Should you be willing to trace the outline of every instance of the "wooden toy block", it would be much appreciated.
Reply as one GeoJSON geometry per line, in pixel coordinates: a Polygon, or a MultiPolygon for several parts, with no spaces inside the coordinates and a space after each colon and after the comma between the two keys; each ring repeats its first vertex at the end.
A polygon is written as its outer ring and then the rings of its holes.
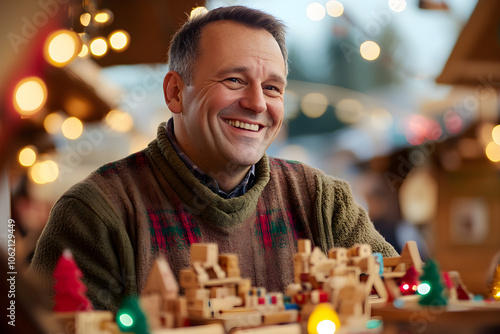
{"type": "Polygon", "coordinates": [[[145,285],[141,293],[142,295],[146,295],[152,293],[157,293],[164,298],[168,299],[172,299],[178,297],[178,285],[174,275],[168,263],[164,257],[157,257],[154,262],[148,277],[145,285]]]}
{"type": "Polygon", "coordinates": [[[329,258],[323,253],[319,247],[315,247],[313,251],[311,253],[309,257],[309,263],[312,265],[316,265],[321,262],[329,258]]]}
{"type": "MultiPolygon", "coordinates": [[[[186,289],[189,288],[198,287],[198,280],[199,276],[196,273],[196,272],[190,269],[182,269],[180,272],[180,286],[186,289]]],[[[208,280],[208,276],[207,275],[206,280],[208,280]]]]}
{"type": "Polygon", "coordinates": [[[158,329],[151,332],[151,334],[225,334],[225,331],[223,325],[219,323],[212,324],[195,326],[190,326],[181,328],[171,329],[158,329]]]}
{"type": "Polygon", "coordinates": [[[251,280],[249,279],[242,279],[237,283],[236,288],[236,294],[241,298],[245,298],[246,294],[247,295],[251,288],[251,280]]]}
{"type": "Polygon", "coordinates": [[[384,278],[387,272],[403,272],[404,275],[412,264],[418,273],[422,272],[422,265],[423,263],[420,256],[417,245],[415,241],[408,241],[403,248],[399,257],[388,257],[383,259],[384,264],[384,278]]]}
{"type": "Polygon", "coordinates": [[[300,325],[296,323],[292,324],[277,325],[257,327],[247,328],[239,328],[234,330],[231,334],[302,334],[300,325]]]}
{"type": "Polygon", "coordinates": [[[227,287],[220,287],[214,286],[216,287],[211,287],[210,292],[210,298],[223,298],[232,295],[227,287]]]}
{"type": "Polygon", "coordinates": [[[297,241],[298,249],[297,253],[302,253],[308,255],[311,253],[312,248],[311,244],[311,240],[307,239],[300,239],[297,241]]]}
{"type": "Polygon", "coordinates": [[[263,319],[262,324],[265,325],[271,325],[287,323],[293,322],[297,322],[298,318],[298,310],[285,310],[287,311],[275,312],[276,313],[263,314],[263,319]]]}
{"type": "Polygon", "coordinates": [[[342,247],[336,247],[331,249],[330,249],[328,253],[328,258],[333,259],[337,260],[337,264],[347,264],[348,258],[347,253],[347,249],[342,247]]]}
{"type": "Polygon", "coordinates": [[[239,269],[239,262],[237,254],[220,254],[218,258],[218,262],[221,267],[223,270],[232,269],[239,269]]]}
{"type": "Polygon", "coordinates": [[[210,297],[210,290],[208,289],[204,289],[193,288],[189,289],[186,289],[185,294],[188,303],[194,302],[192,301],[196,300],[208,300],[210,297]]]}
{"type": "Polygon", "coordinates": [[[348,256],[351,257],[364,257],[371,256],[372,253],[371,246],[367,244],[357,244],[348,249],[348,256]]]}
{"type": "Polygon", "coordinates": [[[210,301],[210,307],[213,312],[215,317],[218,317],[221,313],[221,311],[231,310],[232,309],[236,306],[241,304],[242,300],[238,297],[232,296],[227,296],[229,297],[221,298],[211,298],[210,301]]]}
{"type": "Polygon", "coordinates": [[[234,312],[234,310],[223,311],[218,315],[219,319],[224,319],[224,326],[228,332],[233,328],[253,326],[262,326],[262,316],[261,312],[254,310],[250,310],[246,309],[248,310],[234,312]]]}
{"type": "Polygon", "coordinates": [[[153,329],[161,328],[164,324],[162,312],[162,300],[161,296],[157,293],[149,293],[149,294],[141,296],[140,300],[140,304],[142,309],[144,313],[147,317],[150,328],[153,329]]]}
{"type": "Polygon", "coordinates": [[[75,316],[75,334],[86,334],[90,333],[95,334],[108,334],[110,329],[114,331],[114,333],[120,333],[118,327],[114,321],[114,317],[112,313],[108,311],[91,311],[89,312],[77,312],[75,316]]]}
{"type": "Polygon", "coordinates": [[[218,245],[213,243],[199,243],[195,244],[192,244],[190,250],[190,257],[192,263],[196,262],[200,262],[204,265],[212,266],[218,264],[218,245]]]}

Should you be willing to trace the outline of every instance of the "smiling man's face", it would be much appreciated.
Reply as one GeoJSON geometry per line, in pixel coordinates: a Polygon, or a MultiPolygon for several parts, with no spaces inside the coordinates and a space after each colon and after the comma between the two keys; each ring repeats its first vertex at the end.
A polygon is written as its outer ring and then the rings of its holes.
{"type": "Polygon", "coordinates": [[[176,114],[174,120],[174,132],[182,150],[206,173],[222,171],[228,168],[228,164],[240,167],[248,167],[259,161],[279,132],[284,117],[284,92],[286,84],[285,63],[278,44],[271,34],[263,29],[256,29],[231,21],[217,21],[207,25],[201,34],[198,57],[194,70],[191,84],[181,89],[180,96],[182,111],[176,114]]]}

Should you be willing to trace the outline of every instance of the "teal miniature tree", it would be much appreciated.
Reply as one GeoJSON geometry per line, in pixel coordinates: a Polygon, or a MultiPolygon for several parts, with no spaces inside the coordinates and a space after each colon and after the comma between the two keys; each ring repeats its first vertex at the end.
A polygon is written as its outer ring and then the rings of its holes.
{"type": "Polygon", "coordinates": [[[423,306],[443,306],[447,305],[447,300],[444,294],[444,288],[443,284],[441,280],[441,275],[439,267],[437,263],[432,260],[428,260],[425,264],[423,269],[423,273],[420,279],[421,282],[418,288],[418,292],[420,296],[419,304],[423,306]]]}
{"type": "Polygon", "coordinates": [[[134,295],[125,297],[117,313],[116,317],[116,321],[121,331],[124,332],[139,334],[149,334],[149,328],[146,317],[141,308],[139,302],[139,298],[134,295]]]}
{"type": "Polygon", "coordinates": [[[56,312],[88,311],[93,309],[92,305],[86,296],[87,287],[80,280],[83,275],[81,271],[78,267],[74,259],[70,250],[64,250],[55,267],[53,274],[55,280],[54,289],[54,302],[55,302],[53,310],[56,312]]]}

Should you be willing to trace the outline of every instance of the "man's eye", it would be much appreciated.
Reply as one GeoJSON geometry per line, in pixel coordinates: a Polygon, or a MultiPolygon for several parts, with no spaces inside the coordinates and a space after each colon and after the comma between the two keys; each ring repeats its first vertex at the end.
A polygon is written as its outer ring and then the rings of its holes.
{"type": "Polygon", "coordinates": [[[231,82],[238,83],[241,81],[237,78],[228,78],[224,80],[231,82]]]}

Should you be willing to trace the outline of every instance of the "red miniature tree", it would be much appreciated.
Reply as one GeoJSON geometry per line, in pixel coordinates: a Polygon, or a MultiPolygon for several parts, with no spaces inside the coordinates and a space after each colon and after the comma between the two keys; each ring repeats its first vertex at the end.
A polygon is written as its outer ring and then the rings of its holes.
{"type": "Polygon", "coordinates": [[[407,271],[400,281],[399,287],[402,294],[403,295],[412,295],[416,293],[417,291],[418,286],[419,282],[419,274],[413,265],[407,271]]]}
{"type": "Polygon", "coordinates": [[[85,294],[87,290],[86,286],[82,283],[80,279],[83,275],[73,258],[71,252],[67,248],[59,259],[54,270],[53,275],[55,280],[54,289],[55,294],[54,299],[55,303],[54,307],[54,311],[59,312],[67,312],[93,310],[92,305],[85,294]]]}

